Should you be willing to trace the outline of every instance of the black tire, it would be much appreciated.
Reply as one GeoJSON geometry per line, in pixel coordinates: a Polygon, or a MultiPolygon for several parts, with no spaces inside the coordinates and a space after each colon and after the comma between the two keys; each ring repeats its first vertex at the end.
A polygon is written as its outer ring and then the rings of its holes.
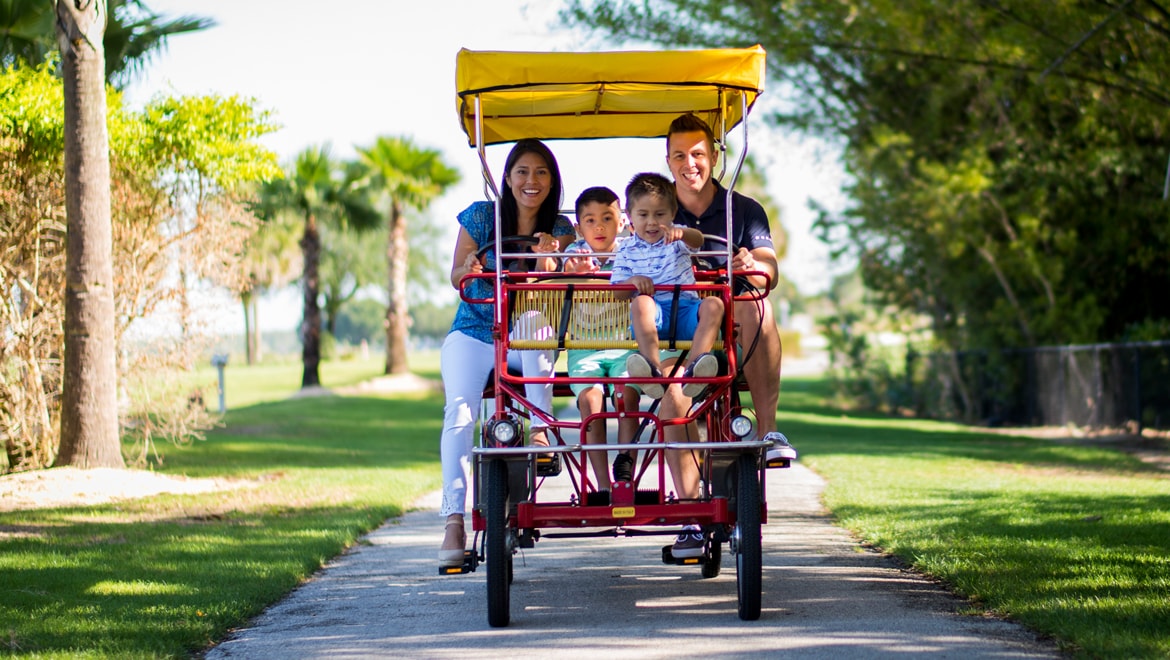
{"type": "Polygon", "coordinates": [[[488,462],[486,474],[486,528],[485,535],[487,610],[488,622],[491,627],[506,627],[510,621],[510,593],[512,556],[508,544],[509,531],[508,522],[508,471],[506,461],[496,459],[488,462]]]}
{"type": "Polygon", "coordinates": [[[762,567],[761,504],[758,461],[757,456],[746,454],[737,459],[737,519],[735,532],[738,602],[738,613],[741,620],[750,621],[758,619],[761,611],[762,567]]]}
{"type": "Polygon", "coordinates": [[[706,579],[715,578],[721,573],[722,553],[722,544],[712,539],[709,541],[710,547],[708,561],[702,565],[701,572],[701,576],[706,579]]]}

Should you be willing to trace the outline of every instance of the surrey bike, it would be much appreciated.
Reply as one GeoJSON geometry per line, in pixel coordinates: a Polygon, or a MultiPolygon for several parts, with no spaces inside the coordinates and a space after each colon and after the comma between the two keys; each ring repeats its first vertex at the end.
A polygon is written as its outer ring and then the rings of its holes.
{"type": "MultiPolygon", "coordinates": [[[[485,405],[494,404],[483,420],[473,452],[474,538],[462,567],[440,568],[441,573],[466,573],[486,564],[488,623],[496,627],[509,625],[514,554],[548,539],[677,534],[683,525],[700,524],[705,542],[702,556],[677,560],[663,547],[664,563],[698,565],[704,578],[719,575],[725,546],[735,562],[739,618],[752,621],[760,616],[762,568],[761,525],[766,524],[765,468],[789,466],[786,459],[765,464],[770,441],[755,439],[752,412],[741,407],[741,359],[750,359],[751,347],[737,347],[732,301],[762,302],[765,292],[734,293],[731,284],[737,276],[766,275],[760,272],[731,272],[731,256],[738,247],[722,242],[727,249],[697,255],[717,258],[720,269],[696,263],[696,284],[658,289],[721,297],[726,312],[717,348],[721,369],[717,375],[685,381],[680,368],[659,377],[584,379],[558,373],[550,378],[529,378],[507,371],[508,349],[637,349],[630,329],[629,302],[609,282],[563,273],[498,270],[465,276],[459,288],[464,301],[493,304],[495,371],[485,388],[485,405]],[[659,416],[656,404],[635,412],[606,411],[578,420],[557,419],[551,412],[535,410],[524,394],[524,384],[551,383],[557,396],[565,396],[574,382],[600,382],[606,385],[699,382],[707,386],[681,418],[659,416]],[[599,490],[589,477],[589,451],[637,451],[631,480],[615,481],[610,490],[599,490]],[[692,450],[700,466],[700,497],[680,500],[671,490],[663,451],[692,450]],[[586,445],[584,432],[595,419],[610,421],[624,415],[637,417],[640,430],[632,442],[586,445]],[[525,447],[526,428],[535,415],[548,425],[550,447],[525,447]],[[667,428],[695,423],[699,430],[698,442],[672,443],[664,440],[667,428]],[[491,279],[493,294],[487,299],[470,299],[465,286],[475,278],[491,279]],[[568,479],[568,497],[551,497],[543,487],[549,479],[568,479]],[[548,333],[518,332],[518,327],[536,323],[548,328],[548,333]]],[[[734,127],[741,127],[743,147],[727,188],[727,235],[731,235],[731,192],[746,154],[748,112],[764,86],[765,52],[759,48],[683,51],[574,53],[459,52],[457,60],[457,102],[461,126],[479,155],[487,197],[498,202],[499,193],[486,159],[485,146],[526,139],[663,138],[673,117],[691,111],[708,121],[721,145],[734,127]]],[[[498,203],[494,247],[497,264],[512,258],[523,265],[526,237],[501,236],[498,203]]],[[[661,349],[690,350],[690,341],[660,336],[661,349]]]]}

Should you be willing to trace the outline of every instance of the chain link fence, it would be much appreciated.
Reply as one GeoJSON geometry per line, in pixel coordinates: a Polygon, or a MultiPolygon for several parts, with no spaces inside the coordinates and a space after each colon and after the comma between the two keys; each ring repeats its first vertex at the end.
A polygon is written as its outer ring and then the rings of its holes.
{"type": "Polygon", "coordinates": [[[919,415],[940,418],[960,419],[995,426],[1074,426],[1092,428],[1124,428],[1133,433],[1145,428],[1170,430],[1170,341],[1079,345],[995,351],[966,351],[922,355],[911,351],[906,355],[906,389],[912,397],[911,405],[919,415]]]}

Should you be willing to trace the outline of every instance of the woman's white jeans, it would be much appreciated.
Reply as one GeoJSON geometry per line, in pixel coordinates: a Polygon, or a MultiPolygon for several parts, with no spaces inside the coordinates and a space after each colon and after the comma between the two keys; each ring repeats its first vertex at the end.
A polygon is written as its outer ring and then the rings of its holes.
{"type": "MultiPolygon", "coordinates": [[[[480,410],[483,390],[489,374],[494,366],[495,351],[493,344],[483,342],[454,330],[446,338],[441,350],[441,371],[446,397],[441,443],[441,457],[443,481],[443,496],[440,512],[442,516],[465,513],[471,454],[476,418],[480,410]]],[[[549,377],[553,375],[556,351],[522,350],[509,350],[508,363],[513,369],[519,368],[525,377],[549,377]]],[[[551,411],[552,384],[525,384],[525,397],[545,413],[551,411]]],[[[542,327],[535,334],[552,333],[551,327],[542,327]]],[[[533,424],[537,429],[547,425],[535,418],[533,424]]]]}

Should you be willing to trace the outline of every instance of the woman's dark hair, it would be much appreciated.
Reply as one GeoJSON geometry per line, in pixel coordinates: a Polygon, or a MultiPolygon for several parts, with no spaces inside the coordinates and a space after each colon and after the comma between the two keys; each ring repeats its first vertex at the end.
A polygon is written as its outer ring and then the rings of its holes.
{"type": "Polygon", "coordinates": [[[534,139],[522,139],[516,143],[505,160],[505,184],[501,192],[501,230],[504,236],[515,236],[518,231],[518,206],[510,186],[506,185],[506,178],[521,157],[528,153],[534,153],[543,159],[550,171],[551,177],[549,193],[539,209],[535,232],[543,232],[551,235],[558,215],[563,195],[562,181],[558,163],[550,149],[541,141],[534,139]]]}

